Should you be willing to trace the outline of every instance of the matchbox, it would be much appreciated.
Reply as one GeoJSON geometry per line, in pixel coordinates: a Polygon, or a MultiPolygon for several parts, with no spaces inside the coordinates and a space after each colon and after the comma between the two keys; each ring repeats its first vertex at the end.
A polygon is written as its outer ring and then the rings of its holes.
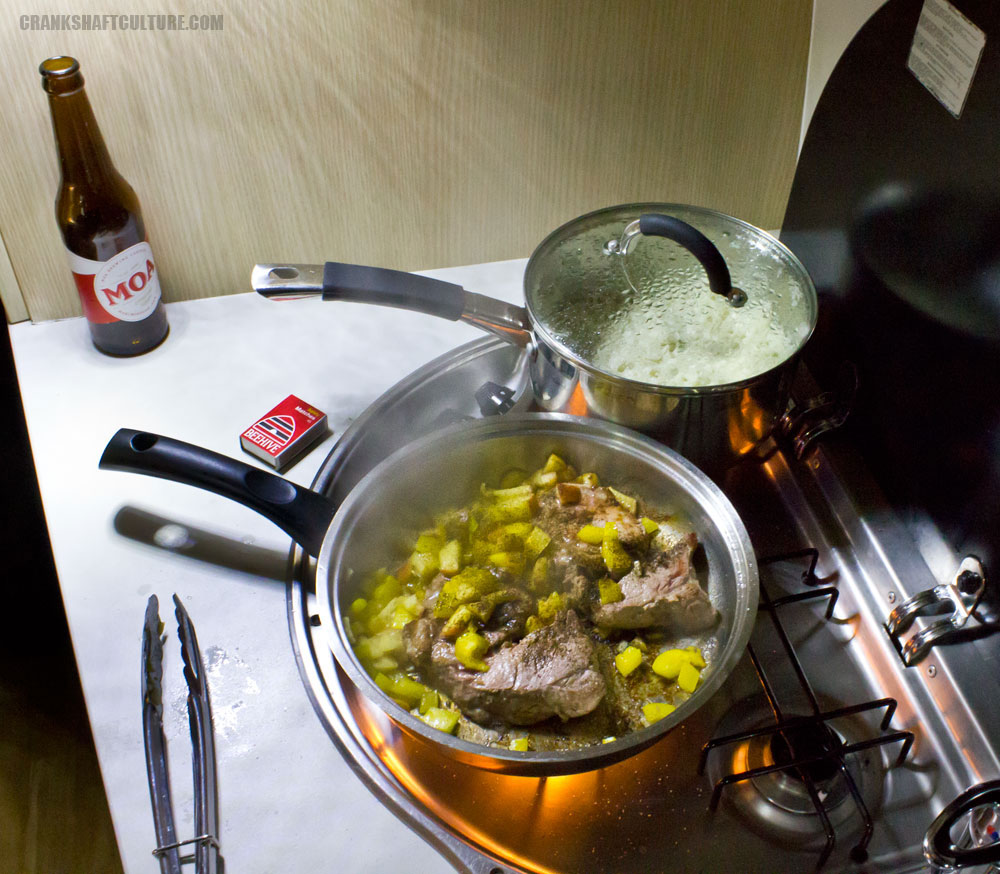
{"type": "Polygon", "coordinates": [[[289,395],[243,432],[240,438],[242,449],[279,470],[286,467],[322,438],[328,431],[327,418],[325,413],[293,395],[289,395]]]}

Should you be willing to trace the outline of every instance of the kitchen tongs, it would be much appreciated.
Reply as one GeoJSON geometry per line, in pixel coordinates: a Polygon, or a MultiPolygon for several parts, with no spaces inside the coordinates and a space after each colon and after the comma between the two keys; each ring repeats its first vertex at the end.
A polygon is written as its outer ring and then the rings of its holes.
{"type": "Polygon", "coordinates": [[[147,770],[157,846],[153,853],[159,859],[161,874],[181,874],[181,865],[194,861],[196,874],[223,874],[224,864],[219,847],[215,748],[207,681],[194,627],[176,593],[173,598],[188,694],[187,703],[192,744],[195,838],[177,841],[172,807],[163,724],[162,670],[163,652],[163,624],[159,619],[157,595],[150,596],[146,609],[142,647],[143,732],[147,770]],[[190,844],[196,845],[194,855],[181,856],[180,848],[190,844]]]}

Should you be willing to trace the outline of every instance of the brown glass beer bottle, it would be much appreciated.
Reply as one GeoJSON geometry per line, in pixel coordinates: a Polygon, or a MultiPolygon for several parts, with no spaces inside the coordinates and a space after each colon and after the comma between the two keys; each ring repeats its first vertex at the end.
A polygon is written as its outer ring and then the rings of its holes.
{"type": "Polygon", "coordinates": [[[69,261],[95,346],[104,353],[126,356],[140,354],[161,343],[169,330],[160,292],[159,279],[136,194],[112,163],[85,92],[78,62],[70,57],[57,57],[44,60],[39,68],[49,101],[62,179],[55,202],[56,219],[68,253],[69,261]]]}

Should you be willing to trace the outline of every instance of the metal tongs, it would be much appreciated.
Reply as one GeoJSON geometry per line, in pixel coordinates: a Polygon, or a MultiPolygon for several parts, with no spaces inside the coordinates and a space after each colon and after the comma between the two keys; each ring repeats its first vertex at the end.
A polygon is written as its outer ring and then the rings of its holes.
{"type": "Polygon", "coordinates": [[[194,861],[196,874],[222,874],[225,868],[219,845],[215,749],[208,686],[194,627],[176,593],[173,598],[188,694],[187,703],[192,744],[195,837],[178,842],[175,829],[163,729],[162,673],[163,649],[162,624],[158,612],[158,598],[153,594],[147,602],[142,647],[143,732],[147,770],[157,844],[153,854],[159,859],[161,874],[181,874],[181,865],[194,861]],[[181,856],[180,848],[190,844],[196,845],[194,855],[181,856]]]}

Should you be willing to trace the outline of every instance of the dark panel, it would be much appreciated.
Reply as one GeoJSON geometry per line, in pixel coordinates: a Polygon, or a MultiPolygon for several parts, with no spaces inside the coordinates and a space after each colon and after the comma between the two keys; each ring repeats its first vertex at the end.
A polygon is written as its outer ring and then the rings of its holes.
{"type": "Polygon", "coordinates": [[[978,553],[995,569],[1000,563],[1000,337],[1000,4],[986,0],[957,0],[953,5],[987,34],[984,52],[963,112],[957,120],[909,73],[906,64],[923,1],[889,0],[865,25],[844,53],[820,99],[806,137],[792,187],[781,237],[812,273],[820,296],[821,320],[805,359],[821,386],[832,386],[837,368],[845,358],[858,364],[860,385],[856,407],[841,438],[858,446],[882,487],[903,514],[928,513],[958,550],[978,553]]]}

